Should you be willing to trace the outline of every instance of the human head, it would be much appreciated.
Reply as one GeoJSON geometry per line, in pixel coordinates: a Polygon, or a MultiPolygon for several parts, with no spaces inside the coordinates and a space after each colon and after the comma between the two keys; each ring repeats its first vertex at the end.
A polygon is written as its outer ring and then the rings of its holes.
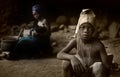
{"type": "Polygon", "coordinates": [[[34,18],[38,20],[40,16],[40,13],[41,9],[39,4],[37,4],[33,6],[32,9],[32,13],[34,18]]]}
{"type": "Polygon", "coordinates": [[[95,16],[94,12],[90,9],[83,9],[81,13],[80,12],[80,17],[78,22],[79,30],[78,35],[80,35],[80,38],[84,40],[90,40],[88,39],[92,38],[93,33],[95,28],[95,16]]]}

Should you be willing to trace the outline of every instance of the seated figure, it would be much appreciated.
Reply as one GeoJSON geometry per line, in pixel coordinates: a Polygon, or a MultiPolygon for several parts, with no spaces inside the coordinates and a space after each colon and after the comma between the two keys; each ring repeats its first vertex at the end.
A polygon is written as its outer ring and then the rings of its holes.
{"type": "Polygon", "coordinates": [[[63,77],[109,77],[110,65],[109,60],[108,62],[108,57],[104,46],[100,40],[99,40],[93,36],[95,29],[95,20],[96,16],[92,10],[90,9],[83,9],[80,15],[80,17],[78,23],[78,28],[77,37],[72,39],[65,48],[64,48],[57,54],[57,58],[63,60],[62,67],[63,77]],[[74,47],[76,50],[76,54],[74,55],[69,53],[74,47]]]}
{"type": "Polygon", "coordinates": [[[34,5],[32,8],[32,13],[35,20],[32,25],[31,27],[30,34],[29,36],[25,37],[21,37],[18,42],[14,50],[14,52],[13,50],[10,54],[10,59],[14,59],[27,58],[38,57],[36,58],[43,57],[45,55],[49,55],[51,52],[52,48],[51,47],[50,40],[51,30],[50,32],[50,27],[46,19],[41,16],[41,10],[40,5],[36,4],[38,5],[34,5]]]}

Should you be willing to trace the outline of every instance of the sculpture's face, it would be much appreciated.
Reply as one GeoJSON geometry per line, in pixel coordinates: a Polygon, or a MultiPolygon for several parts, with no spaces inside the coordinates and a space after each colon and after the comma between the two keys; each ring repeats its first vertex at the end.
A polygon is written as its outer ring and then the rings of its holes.
{"type": "Polygon", "coordinates": [[[79,32],[81,39],[86,40],[92,39],[91,38],[92,36],[94,31],[94,27],[89,23],[84,23],[82,24],[81,24],[79,29],[80,31],[79,32]]]}
{"type": "Polygon", "coordinates": [[[38,20],[40,16],[40,14],[36,11],[32,11],[33,17],[38,20]]]}

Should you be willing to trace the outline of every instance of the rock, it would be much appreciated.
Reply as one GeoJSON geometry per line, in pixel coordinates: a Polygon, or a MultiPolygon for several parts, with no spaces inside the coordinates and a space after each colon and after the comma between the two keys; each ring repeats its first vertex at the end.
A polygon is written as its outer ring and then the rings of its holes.
{"type": "Polygon", "coordinates": [[[108,20],[107,16],[101,16],[97,18],[96,21],[96,26],[98,31],[106,30],[106,29],[108,25],[108,20]]]}
{"type": "Polygon", "coordinates": [[[77,25],[69,25],[69,29],[74,30],[75,30],[77,25]]]}
{"type": "Polygon", "coordinates": [[[56,23],[60,25],[63,24],[67,24],[68,20],[66,16],[58,16],[57,20],[56,18],[56,23]]]}
{"type": "Polygon", "coordinates": [[[109,27],[109,37],[112,38],[112,39],[117,37],[117,34],[120,27],[119,28],[120,25],[116,22],[112,22],[112,23],[109,27]]]}
{"type": "Polygon", "coordinates": [[[74,16],[70,18],[70,24],[72,25],[76,25],[78,22],[78,18],[75,16],[74,16]]]}
{"type": "Polygon", "coordinates": [[[102,31],[99,35],[100,40],[101,39],[105,39],[109,38],[109,32],[107,31],[102,31]]]}
{"type": "Polygon", "coordinates": [[[7,59],[9,56],[9,52],[2,52],[0,55],[0,60],[7,59]]]}
{"type": "Polygon", "coordinates": [[[52,41],[52,47],[58,46],[56,45],[58,44],[54,41],[53,43],[52,41]]]}
{"type": "Polygon", "coordinates": [[[51,24],[50,22],[51,32],[55,32],[59,30],[59,27],[57,23],[55,22],[51,22],[51,24]]]}

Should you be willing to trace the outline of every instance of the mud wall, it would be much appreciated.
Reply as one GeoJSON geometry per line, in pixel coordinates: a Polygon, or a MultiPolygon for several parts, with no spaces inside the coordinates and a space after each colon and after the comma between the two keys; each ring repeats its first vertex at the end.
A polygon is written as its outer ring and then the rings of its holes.
{"type": "MultiPolygon", "coordinates": [[[[41,6],[41,10],[43,11],[43,15],[47,17],[51,22],[56,22],[57,17],[61,16],[61,15],[66,17],[68,21],[67,22],[69,24],[76,24],[77,19],[82,8],[92,8],[95,12],[97,16],[97,25],[96,25],[101,37],[104,38],[102,37],[107,38],[105,37],[115,38],[120,36],[119,27],[120,26],[119,19],[120,15],[119,14],[118,2],[113,1],[108,1],[98,0],[97,2],[94,0],[93,0],[90,2],[86,0],[82,1],[84,0],[78,1],[80,0],[58,0],[60,1],[52,0],[51,1],[45,0],[0,0],[0,37],[5,36],[3,35],[7,35],[11,32],[10,31],[11,26],[15,25],[19,26],[24,23],[26,22],[27,23],[33,19],[32,17],[31,10],[32,5],[39,3],[41,6]],[[74,18],[72,20],[72,17],[76,17],[74,18]]],[[[66,21],[65,22],[62,23],[66,23],[66,21]]]]}

